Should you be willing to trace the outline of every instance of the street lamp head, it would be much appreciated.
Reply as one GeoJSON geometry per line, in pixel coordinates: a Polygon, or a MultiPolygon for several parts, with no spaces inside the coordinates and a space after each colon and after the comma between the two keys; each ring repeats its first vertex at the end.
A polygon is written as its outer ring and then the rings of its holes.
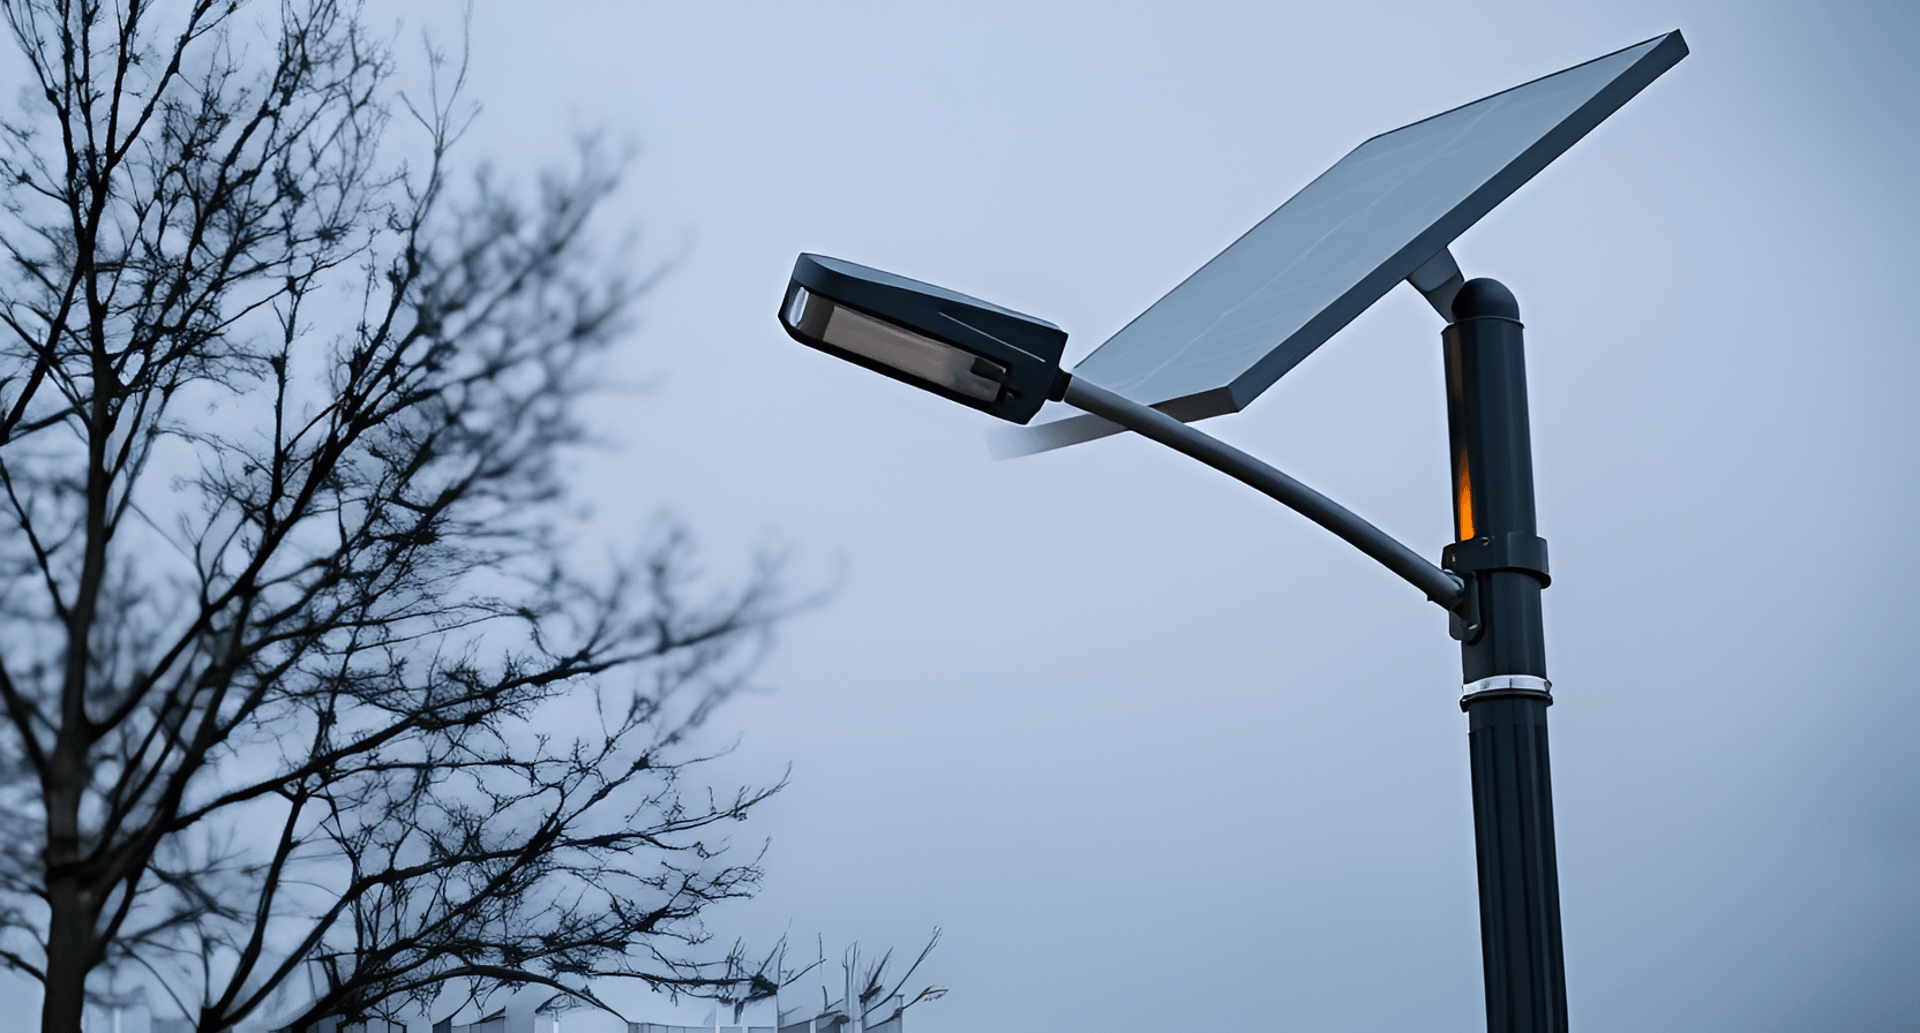
{"type": "Polygon", "coordinates": [[[1053,324],[932,285],[825,256],[800,254],[778,316],[785,330],[799,342],[1020,425],[1029,422],[1048,398],[1059,399],[1068,378],[1058,366],[1067,334],[1053,324]]]}

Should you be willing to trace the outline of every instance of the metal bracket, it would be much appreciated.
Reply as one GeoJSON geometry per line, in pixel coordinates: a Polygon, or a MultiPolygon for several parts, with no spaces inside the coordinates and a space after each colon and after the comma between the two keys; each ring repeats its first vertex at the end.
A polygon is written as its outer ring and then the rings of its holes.
{"type": "Polygon", "coordinates": [[[1537,579],[1543,588],[1550,584],[1546,541],[1538,536],[1514,532],[1496,536],[1485,536],[1446,546],[1442,553],[1441,568],[1459,577],[1463,583],[1463,590],[1457,603],[1450,610],[1450,634],[1454,639],[1470,645],[1478,641],[1484,630],[1479,605],[1480,572],[1509,571],[1524,573],[1537,579]]]}
{"type": "Polygon", "coordinates": [[[1538,536],[1517,532],[1510,532],[1497,536],[1484,536],[1446,546],[1442,553],[1441,566],[1471,581],[1473,574],[1495,571],[1515,571],[1525,573],[1537,579],[1543,588],[1549,585],[1547,542],[1538,536]]]}
{"type": "Polygon", "coordinates": [[[1462,575],[1463,589],[1459,600],[1449,611],[1449,634],[1454,639],[1468,645],[1476,643],[1484,633],[1484,624],[1481,617],[1478,597],[1479,579],[1470,575],[1462,575]]]}
{"type": "Polygon", "coordinates": [[[1454,296],[1464,284],[1463,274],[1449,249],[1443,247],[1407,277],[1407,282],[1423,295],[1440,316],[1449,323],[1453,323],[1452,304],[1454,296]]]}

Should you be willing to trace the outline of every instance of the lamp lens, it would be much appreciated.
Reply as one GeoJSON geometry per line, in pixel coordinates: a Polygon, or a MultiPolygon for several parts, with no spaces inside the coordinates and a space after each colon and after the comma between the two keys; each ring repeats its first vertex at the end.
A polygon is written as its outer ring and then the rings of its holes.
{"type": "Polygon", "coordinates": [[[878,362],[910,376],[964,396],[990,403],[998,400],[1009,371],[1004,365],[843,306],[796,286],[783,315],[785,322],[805,336],[817,339],[835,348],[878,362]]]}

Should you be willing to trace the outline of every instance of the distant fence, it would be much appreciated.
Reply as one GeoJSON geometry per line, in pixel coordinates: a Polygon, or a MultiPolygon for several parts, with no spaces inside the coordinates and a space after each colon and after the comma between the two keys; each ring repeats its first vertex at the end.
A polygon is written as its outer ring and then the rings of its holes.
{"type": "Polygon", "coordinates": [[[717,1027],[711,1026],[688,1026],[638,1022],[629,1022],[628,1027],[629,1033],[717,1033],[739,1033],[786,1033],[790,1030],[798,1030],[802,1033],[809,1033],[808,1024],[803,1023],[790,1027],[781,1027],[763,1026],[723,1025],[717,1027]]]}

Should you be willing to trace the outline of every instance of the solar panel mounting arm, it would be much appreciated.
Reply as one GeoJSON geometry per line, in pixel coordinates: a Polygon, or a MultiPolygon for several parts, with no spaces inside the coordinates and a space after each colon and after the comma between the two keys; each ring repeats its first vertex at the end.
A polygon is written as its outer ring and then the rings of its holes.
{"type": "Polygon", "coordinates": [[[1407,278],[1407,282],[1419,292],[1446,322],[1453,323],[1452,302],[1454,297],[1466,281],[1449,248],[1442,248],[1418,268],[1407,278]]]}

